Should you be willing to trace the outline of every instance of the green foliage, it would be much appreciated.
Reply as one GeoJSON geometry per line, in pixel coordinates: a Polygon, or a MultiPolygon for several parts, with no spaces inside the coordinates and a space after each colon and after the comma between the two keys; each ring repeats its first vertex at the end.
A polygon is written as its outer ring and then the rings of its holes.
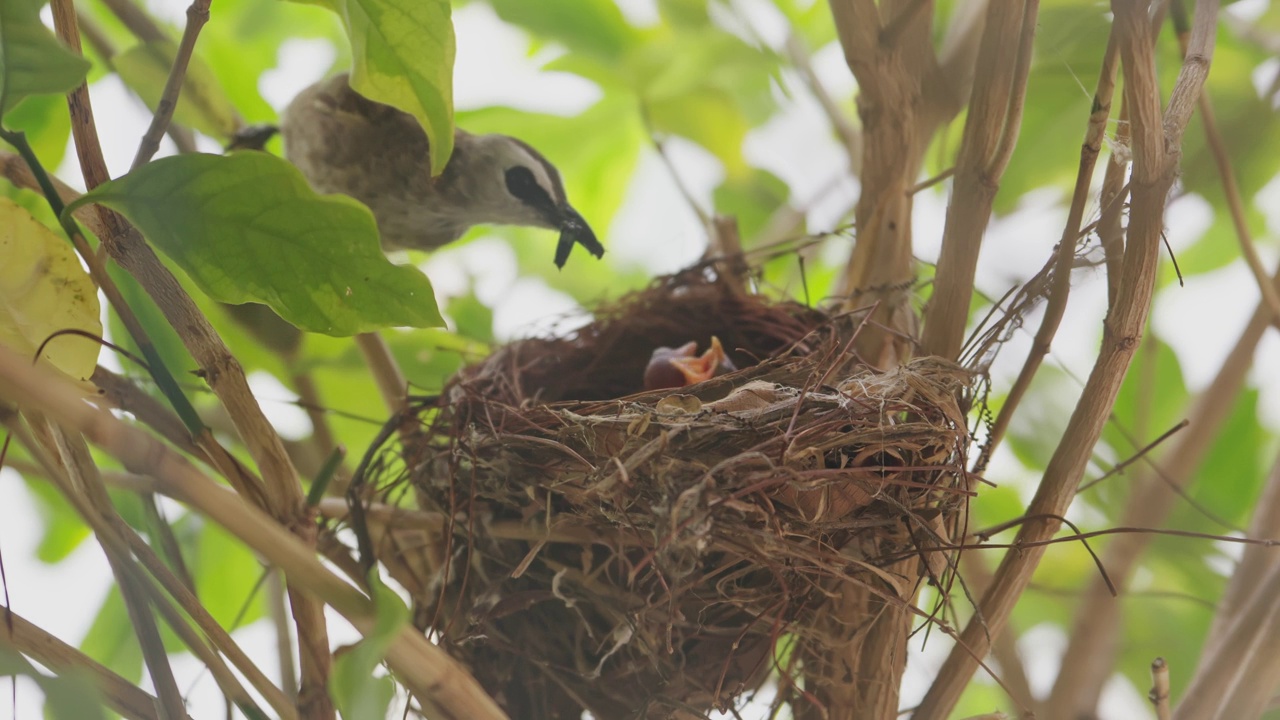
{"type": "Polygon", "coordinates": [[[415,268],[390,264],[380,250],[376,225],[368,209],[348,197],[316,195],[293,165],[265,153],[246,152],[220,156],[194,154],[156,160],[85,195],[67,210],[94,201],[122,212],[213,298],[228,303],[259,302],[269,305],[284,318],[304,330],[334,335],[349,335],[389,326],[429,327],[441,324],[430,282],[415,268]]]}
{"type": "MultiPolygon", "coordinates": [[[[175,122],[189,126],[207,135],[227,141],[237,129],[238,120],[236,111],[211,69],[198,56],[191,59],[173,117],[175,122]]],[[[114,56],[112,62],[121,79],[154,110],[158,104],[177,50],[176,45],[169,41],[157,41],[138,44],[114,56]]]]}
{"type": "Polygon", "coordinates": [[[65,98],[57,95],[48,94],[29,97],[20,103],[4,116],[4,126],[9,129],[24,132],[35,153],[51,167],[56,167],[65,154],[71,127],[65,98]]]}
{"type": "Polygon", "coordinates": [[[628,24],[613,0],[543,0],[537,3],[531,3],[524,0],[489,0],[491,4],[503,20],[526,29],[541,39],[559,42],[575,54],[581,54],[607,63],[619,61],[639,40],[639,33],[628,24]]]}
{"type": "Polygon", "coordinates": [[[394,683],[389,676],[374,676],[374,670],[381,664],[397,633],[408,623],[409,611],[399,596],[385,585],[375,571],[368,576],[375,610],[375,626],[356,646],[338,654],[334,662],[330,682],[330,694],[345,720],[356,720],[385,717],[394,693],[394,683]]]}
{"type": "Polygon", "coordinates": [[[30,0],[8,0],[0,5],[0,117],[4,116],[27,97],[42,94],[67,92],[82,82],[89,67],[88,62],[67,50],[39,20],[39,10],[43,3],[30,0]]]}
{"type": "Polygon", "coordinates": [[[424,127],[430,144],[433,175],[442,172],[453,149],[452,69],[456,50],[449,0],[303,0],[326,7],[338,14],[346,28],[353,59],[351,84],[356,91],[368,97],[400,109],[416,117],[424,127]]]}
{"type": "Polygon", "coordinates": [[[106,716],[89,672],[73,668],[62,672],[55,676],[46,675],[36,669],[26,658],[7,647],[0,647],[0,676],[16,677],[21,676],[33,679],[45,695],[47,716],[52,720],[105,720],[106,716]]]}

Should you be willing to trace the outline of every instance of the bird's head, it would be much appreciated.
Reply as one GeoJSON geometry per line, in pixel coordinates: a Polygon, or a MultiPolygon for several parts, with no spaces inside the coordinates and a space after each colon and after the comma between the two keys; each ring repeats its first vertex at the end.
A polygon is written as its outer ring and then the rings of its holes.
{"type": "Polygon", "coordinates": [[[599,259],[605,250],[583,217],[569,204],[559,172],[546,158],[526,143],[505,135],[472,135],[459,131],[453,157],[446,172],[457,170],[455,177],[466,203],[477,215],[477,222],[532,226],[559,230],[561,234],[555,256],[556,267],[563,267],[574,244],[579,244],[599,259]]]}

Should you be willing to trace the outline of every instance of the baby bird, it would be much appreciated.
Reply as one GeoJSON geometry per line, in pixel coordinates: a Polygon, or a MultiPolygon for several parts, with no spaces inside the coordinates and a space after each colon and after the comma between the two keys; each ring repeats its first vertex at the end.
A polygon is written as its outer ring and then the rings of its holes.
{"type": "Polygon", "coordinates": [[[347,194],[368,206],[376,219],[384,249],[433,249],[456,240],[476,224],[506,224],[558,229],[561,233],[554,260],[562,268],[575,242],[599,259],[605,250],[581,215],[569,205],[559,172],[541,154],[519,139],[499,134],[477,135],[457,129],[453,153],[440,177],[431,177],[428,138],[416,119],[392,107],[365,98],[350,88],[348,75],[342,74],[317,83],[302,91],[284,111],[280,126],[286,158],[298,167],[317,192],[347,194]]]}
{"type": "Polygon", "coordinates": [[[699,383],[737,369],[727,356],[718,338],[712,336],[709,349],[700,356],[696,355],[697,341],[691,341],[677,348],[661,347],[654,350],[644,373],[644,390],[651,390],[680,388],[699,383]]]}

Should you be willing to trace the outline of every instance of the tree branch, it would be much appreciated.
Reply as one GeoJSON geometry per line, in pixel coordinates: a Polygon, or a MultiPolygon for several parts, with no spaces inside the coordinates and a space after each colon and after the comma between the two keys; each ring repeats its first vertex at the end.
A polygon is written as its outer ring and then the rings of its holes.
{"type": "Polygon", "coordinates": [[[958,158],[931,301],[925,313],[921,345],[924,354],[956,359],[963,344],[979,251],[1003,171],[1012,152],[1020,127],[1021,113],[1039,0],[1027,0],[1020,9],[1012,2],[990,3],[978,59],[975,83],[958,158]],[[1007,41],[1016,34],[1020,39],[1016,45],[1007,41]]]}
{"type": "Polygon", "coordinates": [[[158,149],[161,139],[164,135],[175,111],[186,73],[200,31],[208,20],[211,0],[194,0],[187,10],[187,23],[165,86],[151,122],[141,141],[131,167],[136,168],[148,162],[158,149]]]}
{"type": "MultiPolygon", "coordinates": [[[[1044,553],[1040,544],[1056,533],[1112,408],[1146,323],[1154,287],[1167,194],[1176,178],[1179,149],[1176,143],[1188,117],[1173,102],[1164,124],[1160,115],[1160,94],[1155,72],[1153,31],[1147,17],[1147,3],[1140,0],[1113,0],[1118,45],[1125,72],[1125,98],[1130,110],[1134,142],[1133,203],[1120,292],[1104,323],[1103,346],[1063,437],[1051,459],[1026,515],[1033,518],[1021,526],[1013,546],[1022,548],[1005,555],[989,589],[914,715],[912,720],[940,720],[948,716],[977,667],[975,658],[987,655],[993,637],[1001,634],[1017,601],[1044,553]]],[[[1215,0],[1202,0],[1201,9],[1209,6],[1209,28],[1196,28],[1201,42],[1195,54],[1207,63],[1212,53],[1212,23],[1217,7],[1215,0]]],[[[1194,101],[1205,76],[1201,72],[1183,72],[1174,95],[1194,101]]],[[[1198,12],[1197,24],[1204,23],[1198,12]]]]}
{"type": "MultiPolygon", "coordinates": [[[[180,455],[142,431],[82,402],[68,382],[41,366],[32,367],[26,360],[0,347],[0,396],[26,409],[39,410],[86,437],[120,460],[129,471],[150,476],[163,485],[167,494],[179,498],[224,527],[285,572],[294,588],[304,590],[313,601],[322,599],[350,621],[363,635],[373,633],[375,616],[371,601],[322,565],[315,557],[311,546],[305,545],[259,509],[217,486],[180,455]]],[[[462,667],[410,627],[403,627],[393,640],[387,656],[387,663],[427,710],[446,720],[505,720],[504,714],[462,667]]]]}

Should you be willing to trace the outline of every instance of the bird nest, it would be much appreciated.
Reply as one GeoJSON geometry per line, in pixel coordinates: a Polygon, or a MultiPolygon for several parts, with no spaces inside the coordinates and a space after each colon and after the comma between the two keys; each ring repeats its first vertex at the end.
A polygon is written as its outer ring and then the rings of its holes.
{"type": "Polygon", "coordinates": [[[412,487],[421,506],[444,519],[408,551],[402,534],[394,552],[375,537],[379,559],[417,597],[420,625],[466,666],[513,718],[613,718],[703,717],[711,708],[730,708],[767,684],[776,703],[806,695],[830,631],[824,612],[833,582],[863,583],[885,597],[913,597],[913,583],[945,570],[921,548],[946,538],[971,491],[962,467],[969,439],[964,410],[971,375],[957,367],[926,357],[882,374],[859,363],[849,350],[865,315],[835,316],[742,293],[700,271],[667,278],[597,313],[597,320],[567,337],[518,341],[459,373],[421,417],[423,430],[404,442],[404,473],[373,483],[381,489],[412,487]],[[738,370],[689,387],[643,392],[641,380],[653,349],[695,341],[703,348],[718,337],[738,370]],[[898,574],[904,559],[924,572],[898,574]]]}

